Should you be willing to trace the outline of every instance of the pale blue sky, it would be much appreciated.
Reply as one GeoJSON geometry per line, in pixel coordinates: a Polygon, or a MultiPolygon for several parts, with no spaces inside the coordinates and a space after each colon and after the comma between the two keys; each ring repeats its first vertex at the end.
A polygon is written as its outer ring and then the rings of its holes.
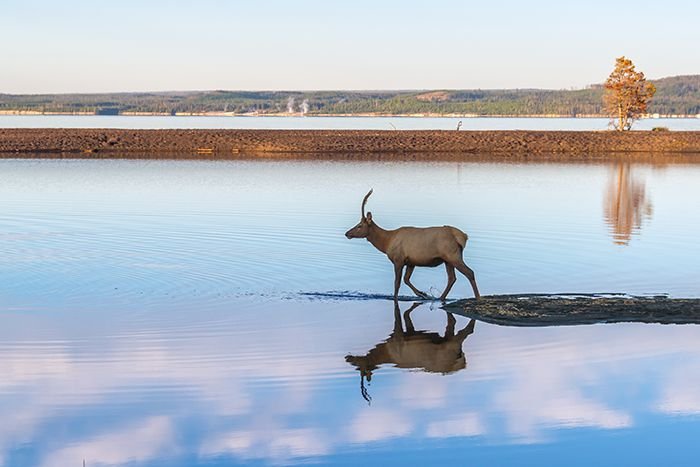
{"type": "Polygon", "coordinates": [[[429,2],[404,1],[300,1],[147,0],[95,1],[3,0],[0,10],[0,38],[3,44],[0,92],[13,93],[217,89],[429,89],[442,88],[571,88],[604,81],[618,55],[627,55],[651,78],[700,72],[700,26],[700,4],[697,0],[637,1],[592,0],[576,2],[496,0],[482,1],[433,0],[429,2]],[[635,33],[619,33],[630,24],[639,29],[635,33]]]}

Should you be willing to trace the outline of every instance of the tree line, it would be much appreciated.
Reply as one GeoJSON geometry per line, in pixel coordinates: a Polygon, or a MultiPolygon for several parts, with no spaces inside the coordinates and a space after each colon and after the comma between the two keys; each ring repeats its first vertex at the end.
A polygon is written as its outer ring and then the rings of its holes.
{"type": "MultiPolygon", "coordinates": [[[[565,116],[608,115],[604,85],[594,85],[585,89],[575,90],[541,90],[537,89],[493,90],[384,91],[368,92],[333,91],[303,92],[285,91],[271,92],[216,91],[188,92],[17,95],[0,94],[0,111],[21,111],[55,113],[119,114],[140,112],[164,114],[222,112],[237,114],[266,114],[297,113],[338,115],[343,114],[412,114],[459,115],[470,114],[484,116],[560,115],[565,116]]],[[[651,81],[657,91],[645,109],[645,113],[684,115],[700,115],[700,75],[667,78],[651,81]]]]}

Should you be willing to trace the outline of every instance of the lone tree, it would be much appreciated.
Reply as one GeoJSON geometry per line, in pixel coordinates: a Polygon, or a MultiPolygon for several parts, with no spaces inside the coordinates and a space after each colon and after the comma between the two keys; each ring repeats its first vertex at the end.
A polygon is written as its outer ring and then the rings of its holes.
{"type": "Polygon", "coordinates": [[[655,85],[646,81],[644,73],[636,71],[632,61],[623,56],[616,59],[616,66],[604,84],[605,91],[604,96],[604,102],[606,110],[611,117],[613,126],[619,131],[630,130],[634,120],[647,112],[647,107],[656,91],[655,85]]]}

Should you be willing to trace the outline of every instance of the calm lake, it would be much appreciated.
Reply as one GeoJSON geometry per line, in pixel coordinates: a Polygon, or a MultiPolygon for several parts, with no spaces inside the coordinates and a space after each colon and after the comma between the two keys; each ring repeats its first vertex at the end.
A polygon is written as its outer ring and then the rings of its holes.
{"type": "MultiPolygon", "coordinates": [[[[581,131],[609,129],[609,119],[601,118],[495,118],[383,117],[299,117],[201,116],[132,116],[58,115],[0,115],[0,128],[114,128],[137,129],[327,129],[366,130],[455,130],[461,120],[461,130],[564,130],[581,131]]],[[[634,124],[634,129],[649,130],[655,127],[665,127],[672,130],[683,131],[691,130],[700,131],[700,118],[661,118],[640,120],[634,124]]]]}
{"type": "MultiPolygon", "coordinates": [[[[362,196],[373,187],[368,209],[383,228],[453,224],[470,234],[464,260],[475,270],[481,293],[587,292],[666,293],[676,297],[700,297],[700,183],[700,164],[605,162],[590,163],[394,162],[379,159],[360,161],[268,161],[3,159],[0,168],[0,465],[53,467],[111,465],[156,466],[217,466],[242,464],[425,465],[696,465],[700,420],[700,327],[691,325],[617,324],[536,328],[497,326],[446,315],[434,301],[413,308],[409,323],[395,323],[394,303],[381,297],[392,292],[393,271],[388,259],[363,240],[347,240],[343,233],[359,221],[362,196]],[[396,354],[385,351],[413,326],[412,347],[396,354]],[[358,366],[372,366],[371,381],[362,380],[358,366]]],[[[415,270],[413,283],[437,296],[446,283],[444,268],[415,270]]],[[[472,297],[468,282],[460,276],[449,298],[472,297]]],[[[399,303],[401,314],[413,305],[408,299],[399,303]]]]}

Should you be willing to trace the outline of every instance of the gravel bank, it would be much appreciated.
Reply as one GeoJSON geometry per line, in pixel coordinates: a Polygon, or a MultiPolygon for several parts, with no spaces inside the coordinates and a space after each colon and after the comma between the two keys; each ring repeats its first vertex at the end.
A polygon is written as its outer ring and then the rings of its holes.
{"type": "Polygon", "coordinates": [[[429,153],[525,155],[532,154],[548,154],[565,156],[610,153],[700,153],[700,132],[661,132],[639,131],[620,133],[614,132],[542,131],[416,131],[280,130],[131,130],[109,129],[0,129],[0,154],[44,153],[91,154],[96,153],[115,154],[120,153],[161,154],[213,154],[217,155],[295,153],[314,154],[429,153]]]}

